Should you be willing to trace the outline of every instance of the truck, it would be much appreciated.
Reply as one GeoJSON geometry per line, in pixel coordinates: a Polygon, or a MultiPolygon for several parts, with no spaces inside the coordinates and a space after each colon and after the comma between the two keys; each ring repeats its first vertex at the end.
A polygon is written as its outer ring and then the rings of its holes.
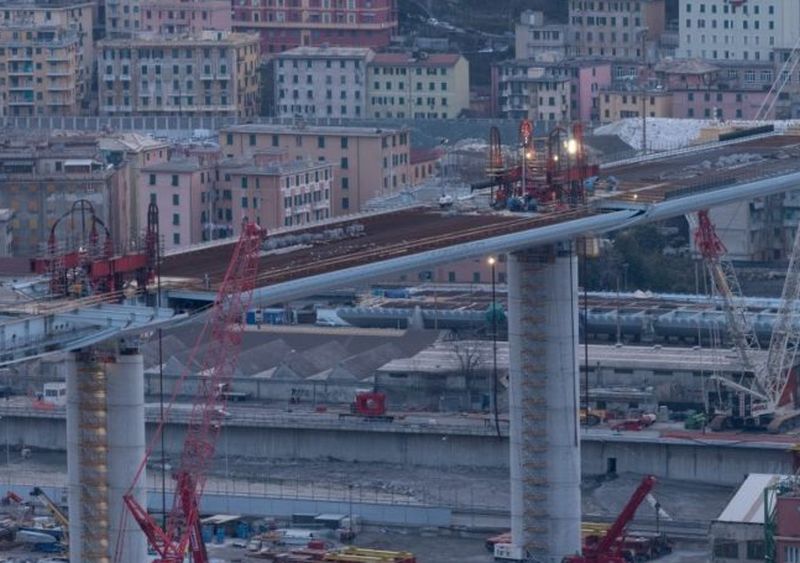
{"type": "Polygon", "coordinates": [[[395,418],[387,413],[387,398],[385,393],[374,391],[358,391],[355,396],[354,401],[350,404],[350,413],[339,413],[339,419],[356,417],[366,421],[377,422],[392,422],[395,418]]]}

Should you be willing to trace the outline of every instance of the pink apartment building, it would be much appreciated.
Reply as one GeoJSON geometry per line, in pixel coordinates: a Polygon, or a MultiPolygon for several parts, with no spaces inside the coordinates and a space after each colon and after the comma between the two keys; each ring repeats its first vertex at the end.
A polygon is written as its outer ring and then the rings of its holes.
{"type": "Polygon", "coordinates": [[[261,37],[262,53],[277,53],[300,46],[365,47],[376,49],[387,47],[398,26],[397,0],[254,0],[250,2],[233,2],[233,24],[236,31],[258,32],[261,37]]]}
{"type": "Polygon", "coordinates": [[[147,212],[150,201],[156,203],[159,209],[159,229],[164,249],[168,250],[202,241],[212,202],[210,196],[214,188],[214,171],[212,166],[203,163],[196,157],[177,159],[148,166],[142,169],[139,186],[139,221],[141,225],[147,224],[147,212]]]}
{"type": "Polygon", "coordinates": [[[143,0],[140,4],[141,30],[155,32],[166,35],[173,34],[195,33],[206,30],[230,31],[232,26],[231,5],[230,0],[143,0]]]}

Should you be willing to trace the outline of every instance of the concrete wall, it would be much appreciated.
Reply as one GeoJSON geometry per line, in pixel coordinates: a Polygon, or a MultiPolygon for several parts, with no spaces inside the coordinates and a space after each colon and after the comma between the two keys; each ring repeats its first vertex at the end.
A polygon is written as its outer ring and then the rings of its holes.
{"type": "MultiPolygon", "coordinates": [[[[487,435],[456,435],[430,430],[424,433],[405,433],[375,429],[358,432],[349,431],[266,427],[233,427],[229,427],[228,450],[230,454],[269,458],[274,460],[331,458],[341,460],[445,468],[456,466],[468,466],[490,468],[507,468],[509,459],[507,439],[500,441],[487,430],[487,435]]],[[[606,474],[609,459],[616,459],[616,472],[650,473],[658,477],[712,484],[738,486],[747,473],[769,473],[792,474],[792,459],[787,447],[755,448],[732,445],[664,444],[640,442],[646,435],[634,432],[627,436],[584,436],[582,443],[582,469],[584,475],[606,474]]],[[[30,447],[61,451],[66,448],[64,419],[60,419],[5,417],[0,421],[0,443],[4,442],[6,421],[11,445],[15,450],[21,442],[30,447]]],[[[168,455],[174,458],[182,447],[183,431],[171,424],[166,430],[166,444],[168,455]]],[[[148,424],[148,438],[154,425],[148,424]]]]}

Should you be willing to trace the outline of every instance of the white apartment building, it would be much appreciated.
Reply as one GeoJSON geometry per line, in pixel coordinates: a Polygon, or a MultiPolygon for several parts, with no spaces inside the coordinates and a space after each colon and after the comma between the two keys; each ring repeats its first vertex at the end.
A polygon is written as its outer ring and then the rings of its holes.
{"type": "Polygon", "coordinates": [[[775,49],[792,49],[800,36],[800,2],[796,0],[771,0],[767,2],[750,0],[680,0],[679,28],[680,44],[676,55],[681,58],[696,58],[716,60],[773,61],[775,49]]]}
{"type": "Polygon", "coordinates": [[[333,47],[297,47],[277,55],[274,66],[275,112],[277,117],[338,118],[360,118],[366,115],[366,69],[374,54],[372,50],[367,48],[333,47]]]}
{"type": "Polygon", "coordinates": [[[515,59],[545,60],[562,60],[567,56],[568,48],[567,40],[568,36],[568,26],[561,24],[555,24],[546,22],[543,12],[530,10],[524,10],[521,15],[519,21],[515,27],[515,59]]]}

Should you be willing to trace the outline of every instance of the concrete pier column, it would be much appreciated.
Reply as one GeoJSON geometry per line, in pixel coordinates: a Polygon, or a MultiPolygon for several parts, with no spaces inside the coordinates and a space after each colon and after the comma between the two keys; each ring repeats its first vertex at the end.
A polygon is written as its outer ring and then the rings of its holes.
{"type": "Polygon", "coordinates": [[[563,556],[580,552],[581,542],[580,446],[578,425],[579,377],[575,342],[578,338],[577,297],[577,262],[569,242],[514,252],[509,258],[509,300],[508,309],[510,357],[510,452],[512,541],[522,552],[525,561],[560,563],[563,556]]]}
{"type": "MultiPolygon", "coordinates": [[[[112,557],[118,540],[122,536],[122,551],[119,563],[139,563],[147,560],[147,547],[146,538],[137,524],[129,515],[124,520],[124,528],[121,517],[126,508],[121,498],[133,481],[136,471],[144,457],[146,444],[145,432],[143,356],[135,352],[127,353],[123,351],[117,357],[115,362],[106,364],[108,421],[108,483],[109,505],[109,535],[112,557]]],[[[146,474],[143,473],[134,492],[140,504],[146,507],[146,474]]]]}
{"type": "Polygon", "coordinates": [[[106,376],[104,366],[92,353],[77,352],[69,359],[67,373],[67,431],[68,465],[69,533],[70,563],[110,563],[107,464],[107,427],[106,376]]]}

